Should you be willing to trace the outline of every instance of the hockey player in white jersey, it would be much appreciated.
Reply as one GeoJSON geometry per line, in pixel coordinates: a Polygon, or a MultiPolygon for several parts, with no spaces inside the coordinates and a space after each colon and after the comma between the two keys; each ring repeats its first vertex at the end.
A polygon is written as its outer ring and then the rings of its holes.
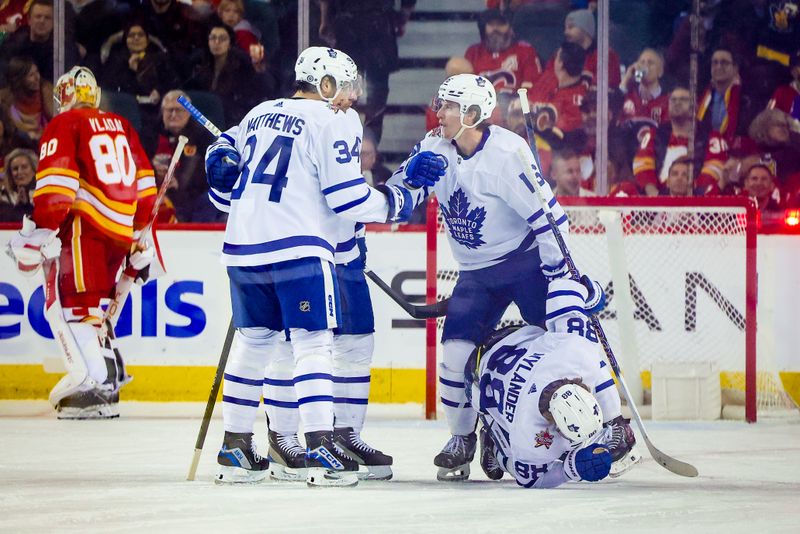
{"type": "MultiPolygon", "coordinates": [[[[387,480],[392,478],[392,457],[372,447],[363,441],[360,436],[366,416],[370,385],[370,366],[373,354],[374,320],[372,305],[364,272],[366,257],[365,226],[360,223],[353,223],[343,219],[340,223],[340,235],[335,254],[336,273],[340,294],[341,324],[334,330],[333,351],[334,437],[337,446],[364,468],[357,474],[360,480],[387,480]]],[[[265,372],[263,396],[269,422],[269,450],[270,474],[273,479],[292,481],[306,479],[303,461],[304,451],[298,440],[297,398],[292,383],[292,367],[291,353],[284,352],[278,357],[272,358],[265,372]]]]}
{"type": "MultiPolygon", "coordinates": [[[[333,446],[332,329],[338,326],[340,317],[338,289],[333,264],[340,216],[358,222],[402,221],[410,215],[412,201],[404,182],[377,190],[368,186],[362,176],[358,156],[363,131],[357,115],[350,107],[359,93],[356,65],[348,55],[330,48],[314,47],[302,51],[296,63],[296,91],[293,97],[264,102],[249,112],[239,124],[221,135],[205,154],[211,201],[221,209],[230,211],[221,258],[229,273],[236,340],[225,369],[223,395],[224,442],[218,457],[220,482],[255,482],[267,477],[269,463],[257,453],[251,437],[261,395],[264,371],[270,357],[285,350],[285,330],[290,332],[294,365],[292,379],[306,439],[307,484],[312,485],[356,485],[355,464],[333,446]]],[[[417,173],[407,173],[407,183],[413,187],[434,183],[439,175],[422,173],[430,167],[422,165],[417,173]]]]}
{"type": "MultiPolygon", "coordinates": [[[[486,78],[470,74],[449,77],[439,88],[435,106],[440,126],[427,134],[388,183],[400,183],[409,166],[415,166],[414,155],[421,151],[431,151],[442,155],[447,167],[445,175],[431,188],[422,188],[413,192],[417,205],[430,193],[435,191],[448,232],[448,240],[460,271],[448,308],[442,337],[443,358],[439,368],[439,392],[452,437],[434,460],[438,480],[455,481],[468,479],[470,462],[476,449],[476,415],[467,401],[462,379],[464,366],[470,354],[494,328],[510,303],[515,302],[527,324],[543,325],[547,281],[567,275],[566,265],[518,155],[521,149],[534,162],[527,143],[513,132],[487,123],[497,101],[493,85],[486,78]]],[[[552,194],[549,186],[542,182],[543,193],[564,236],[569,232],[567,216],[552,194]]]]}
{"type": "Polygon", "coordinates": [[[587,290],[581,283],[566,278],[550,282],[547,304],[546,332],[537,326],[511,327],[496,332],[472,354],[465,371],[467,385],[473,407],[483,423],[481,431],[481,465],[489,479],[499,480],[507,472],[524,488],[552,488],[569,481],[598,481],[609,475],[617,477],[640,460],[631,426],[621,415],[619,394],[601,352],[587,314],[601,305],[602,295],[587,290]]]}

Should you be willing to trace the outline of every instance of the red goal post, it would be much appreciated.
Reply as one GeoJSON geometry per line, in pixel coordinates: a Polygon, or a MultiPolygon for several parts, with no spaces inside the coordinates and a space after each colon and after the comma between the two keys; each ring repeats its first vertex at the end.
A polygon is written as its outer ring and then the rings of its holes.
{"type": "MultiPolygon", "coordinates": [[[[755,421],[757,410],[787,403],[778,374],[756,365],[756,315],[757,293],[756,252],[756,208],[749,199],[732,197],[700,198],[642,197],[628,198],[559,198],[570,218],[569,246],[579,269],[599,281],[609,294],[609,307],[599,316],[618,357],[634,352],[644,383],[650,380],[649,367],[654,361],[696,362],[708,360],[719,367],[724,403],[744,404],[746,421],[755,421]],[[626,300],[631,305],[630,318],[626,323],[622,313],[626,300]],[[614,297],[614,279],[622,290],[614,297]]],[[[428,205],[426,298],[428,304],[449,296],[458,274],[445,233],[447,229],[434,198],[428,205]]],[[[426,418],[436,418],[436,401],[437,363],[441,356],[441,336],[442,318],[426,320],[426,418]]],[[[501,324],[521,320],[514,306],[503,317],[501,324]]]]}

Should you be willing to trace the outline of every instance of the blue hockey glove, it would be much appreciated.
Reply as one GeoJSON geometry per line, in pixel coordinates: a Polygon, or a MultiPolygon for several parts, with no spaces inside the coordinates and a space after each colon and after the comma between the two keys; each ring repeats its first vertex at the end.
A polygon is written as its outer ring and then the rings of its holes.
{"type": "Polygon", "coordinates": [[[572,451],[568,454],[564,461],[564,470],[567,477],[574,481],[589,481],[593,482],[601,480],[608,476],[612,460],[610,452],[605,446],[593,444],[581,449],[572,451]]]}
{"type": "Polygon", "coordinates": [[[232,191],[240,173],[239,169],[240,155],[233,147],[227,144],[221,143],[210,146],[206,156],[205,163],[207,179],[209,185],[218,191],[226,193],[232,191]]]}
{"type": "Polygon", "coordinates": [[[558,265],[552,266],[544,264],[541,264],[541,268],[542,272],[546,279],[548,283],[558,279],[564,278],[569,276],[569,270],[566,261],[562,260],[558,265]]]}
{"type": "Polygon", "coordinates": [[[433,186],[445,173],[447,166],[447,161],[444,157],[429,151],[425,151],[417,154],[410,160],[405,169],[405,174],[404,183],[414,189],[433,186]]]}
{"type": "Polygon", "coordinates": [[[410,193],[405,187],[380,185],[376,188],[387,197],[389,208],[388,212],[387,223],[396,222],[406,222],[410,217],[414,207],[412,198],[410,193]]]}
{"type": "Polygon", "coordinates": [[[585,307],[587,313],[591,315],[601,312],[606,307],[606,295],[601,285],[597,282],[591,279],[586,275],[582,275],[580,281],[588,291],[585,307]]]}

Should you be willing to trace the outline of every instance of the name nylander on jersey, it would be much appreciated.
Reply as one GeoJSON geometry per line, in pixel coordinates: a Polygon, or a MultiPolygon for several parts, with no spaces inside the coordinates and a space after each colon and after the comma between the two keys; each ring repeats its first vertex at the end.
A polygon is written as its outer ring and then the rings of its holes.
{"type": "Polygon", "coordinates": [[[367,185],[360,170],[360,149],[363,133],[357,113],[353,110],[335,112],[324,102],[305,99],[279,99],[262,103],[251,110],[238,125],[225,132],[217,142],[231,144],[241,155],[239,179],[230,192],[211,188],[210,198],[217,207],[229,212],[223,251],[223,264],[235,266],[253,266],[306,257],[318,257],[332,262],[341,236],[342,218],[360,222],[385,222],[388,208],[385,197],[367,185]]]}

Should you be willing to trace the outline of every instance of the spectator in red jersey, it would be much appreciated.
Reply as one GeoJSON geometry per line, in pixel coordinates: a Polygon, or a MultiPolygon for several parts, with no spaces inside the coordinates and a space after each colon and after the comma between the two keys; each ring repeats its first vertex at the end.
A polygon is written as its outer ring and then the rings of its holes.
{"type": "Polygon", "coordinates": [[[574,131],[582,126],[582,120],[580,108],[587,90],[586,86],[581,82],[581,73],[585,58],[585,51],[576,43],[564,42],[556,53],[554,68],[557,84],[552,87],[537,84],[528,94],[535,120],[534,126],[537,133],[551,131],[557,136],[563,138],[564,133],[574,131]]]}
{"type": "Polygon", "coordinates": [[[0,32],[7,34],[15,32],[18,28],[27,24],[27,14],[29,7],[29,0],[5,0],[0,7],[0,32]]]}
{"type": "MultiPolygon", "coordinates": [[[[466,58],[454,56],[450,58],[446,64],[445,69],[445,79],[460,74],[471,74],[475,72],[472,65],[466,58]]],[[[426,110],[426,131],[429,131],[439,126],[439,121],[431,106],[428,106],[426,110]]]]}
{"type": "Polygon", "coordinates": [[[8,88],[0,90],[0,102],[6,108],[18,135],[22,136],[28,144],[36,146],[46,126],[54,114],[52,93],[53,87],[51,83],[43,79],[35,62],[31,58],[13,57],[9,63],[6,75],[9,84],[8,88]]]}
{"type": "MultiPolygon", "coordinates": [[[[596,24],[593,12],[588,9],[581,9],[570,12],[565,19],[564,37],[567,42],[578,44],[586,53],[582,73],[588,86],[595,86],[597,78],[598,58],[597,45],[595,41],[596,35],[596,24]]],[[[621,81],[620,76],[620,62],[617,53],[609,47],[608,68],[608,81],[609,87],[618,87],[621,81]]],[[[538,84],[555,85],[556,81],[554,66],[554,57],[547,64],[538,84]]]]}
{"type": "Polygon", "coordinates": [[[31,150],[18,148],[11,151],[5,158],[5,172],[0,187],[0,222],[17,222],[22,219],[23,215],[30,215],[33,210],[33,201],[32,196],[36,185],[34,180],[38,161],[35,153],[31,150]]]}
{"type": "MultiPolygon", "coordinates": [[[[665,188],[670,165],[675,159],[688,154],[688,139],[692,126],[691,97],[687,88],[677,87],[670,93],[669,106],[669,122],[661,125],[657,128],[647,127],[641,129],[638,134],[639,147],[634,158],[633,170],[639,189],[649,196],[657,196],[661,190],[665,188]]],[[[701,188],[704,194],[712,194],[718,185],[724,163],[728,156],[728,146],[724,138],[714,132],[710,133],[698,122],[695,135],[694,158],[694,172],[700,171],[694,186],[701,188]]]]}
{"type": "Polygon", "coordinates": [[[245,8],[242,0],[220,0],[217,9],[217,14],[224,24],[233,29],[236,37],[236,42],[240,49],[249,55],[254,68],[258,72],[264,72],[268,69],[265,54],[264,47],[261,43],[261,36],[259,30],[254,27],[245,17],[245,8]]]}
{"type": "Polygon", "coordinates": [[[640,54],[636,62],[629,66],[622,81],[620,89],[625,92],[622,114],[623,120],[636,121],[645,121],[655,126],[668,120],[668,94],[664,92],[660,82],[664,74],[664,60],[661,53],[651,48],[645,48],[640,54]]]}
{"type": "Polygon", "coordinates": [[[800,120],[800,50],[791,57],[790,70],[792,78],[791,82],[787,84],[778,86],[775,90],[768,104],[768,109],[778,109],[788,114],[795,119],[800,120]]]}
{"type": "Polygon", "coordinates": [[[686,156],[682,156],[677,159],[670,165],[667,178],[664,189],[660,193],[665,196],[676,197],[701,196],[703,191],[692,186],[694,181],[691,175],[690,166],[691,160],[686,156]]]}
{"type": "Polygon", "coordinates": [[[757,207],[762,214],[777,214],[783,211],[780,200],[780,194],[775,182],[775,160],[754,156],[744,159],[743,164],[743,194],[755,200],[757,207]]]}
{"type": "Polygon", "coordinates": [[[495,9],[483,12],[478,19],[481,42],[472,45],[465,51],[465,58],[472,64],[475,73],[483,76],[492,82],[498,94],[504,92],[513,93],[520,87],[530,87],[535,83],[542,71],[540,60],[534,47],[528,43],[517,39],[511,26],[509,15],[495,9]]]}

